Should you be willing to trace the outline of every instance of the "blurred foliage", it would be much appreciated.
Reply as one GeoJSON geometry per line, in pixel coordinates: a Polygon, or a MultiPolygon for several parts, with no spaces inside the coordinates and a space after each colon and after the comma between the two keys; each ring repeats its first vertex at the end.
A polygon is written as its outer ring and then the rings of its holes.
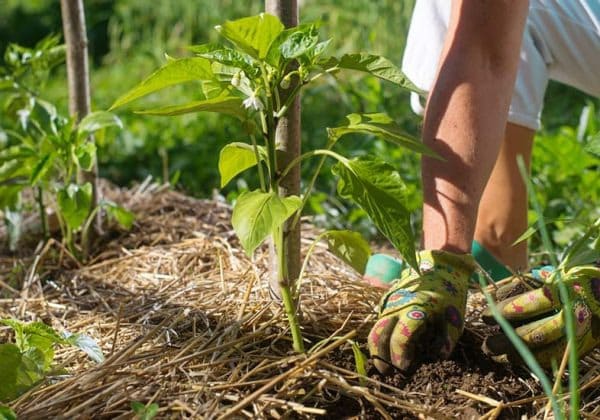
{"type": "MultiPolygon", "coordinates": [[[[262,11],[263,0],[177,0],[154,2],[143,0],[85,0],[86,14],[91,54],[93,59],[92,80],[93,110],[106,109],[114,100],[166,60],[163,50],[174,56],[186,55],[186,46],[215,40],[218,34],[212,28],[226,19],[233,19],[262,11]]],[[[220,185],[217,167],[218,150],[230,140],[243,140],[242,133],[232,121],[212,115],[184,116],[175,118],[147,117],[141,118],[128,110],[120,111],[125,128],[115,140],[100,145],[99,154],[101,174],[119,184],[126,185],[150,175],[160,179],[171,178],[180,174],[178,188],[197,196],[208,196],[220,185]]],[[[580,114],[587,101],[596,105],[600,102],[570,88],[551,82],[547,95],[543,118],[544,128],[537,137],[533,174],[543,191],[538,191],[552,216],[590,214],[594,202],[583,198],[598,193],[600,183],[592,181],[599,173],[587,170],[579,176],[592,179],[573,187],[563,183],[572,181],[561,177],[566,173],[576,173],[578,166],[570,166],[561,175],[555,170],[558,153],[582,146],[575,129],[564,128],[578,126],[580,114]],[[586,195],[575,198],[579,185],[587,185],[586,195]],[[549,163],[548,150],[555,159],[549,163]],[[560,199],[570,201],[560,207],[560,199]]],[[[399,1],[393,0],[301,0],[301,21],[322,20],[323,36],[332,36],[338,42],[330,47],[338,53],[353,51],[369,51],[386,56],[396,63],[400,63],[414,0],[399,1]]],[[[389,84],[352,75],[340,81],[328,77],[303,96],[303,142],[312,149],[326,141],[324,127],[338,125],[349,112],[387,112],[409,132],[417,134],[421,120],[410,111],[407,94],[389,84]],[[340,83],[341,95],[331,87],[340,83]]],[[[0,50],[10,41],[30,46],[49,33],[61,33],[60,11],[56,0],[0,0],[0,50]]],[[[374,154],[395,165],[410,184],[412,210],[418,209],[421,203],[418,158],[409,153],[363,136],[346,140],[341,146],[345,155],[354,156],[374,154]]],[[[325,167],[310,207],[317,215],[327,213],[326,219],[340,228],[349,226],[364,233],[374,233],[363,212],[335,199],[335,181],[325,167]]],[[[55,72],[43,95],[66,111],[66,77],[62,69],[55,72]]],[[[165,99],[160,92],[148,98],[147,105],[178,101],[184,103],[194,97],[194,89],[169,89],[173,98],[165,99]]],[[[232,199],[243,190],[257,185],[257,180],[250,178],[231,185],[222,193],[232,199]]],[[[420,212],[415,212],[414,224],[417,229],[420,224],[420,212]]]]}

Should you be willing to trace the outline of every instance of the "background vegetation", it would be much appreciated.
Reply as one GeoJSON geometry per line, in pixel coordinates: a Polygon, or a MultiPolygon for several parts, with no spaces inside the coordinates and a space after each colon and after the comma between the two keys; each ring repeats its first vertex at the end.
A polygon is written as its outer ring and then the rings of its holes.
{"type": "MultiPolygon", "coordinates": [[[[263,0],[178,0],[154,2],[143,0],[87,0],[85,4],[92,63],[92,110],[104,110],[119,96],[164,62],[163,50],[174,56],[186,55],[186,46],[216,40],[217,34],[212,28],[223,21],[259,12],[263,6],[263,0]]],[[[219,185],[217,165],[218,151],[228,141],[242,139],[237,125],[216,115],[192,115],[173,118],[138,116],[128,111],[120,111],[125,127],[111,140],[99,145],[100,174],[121,186],[148,177],[176,182],[177,187],[195,196],[211,196],[219,185]]],[[[550,227],[556,241],[564,246],[580,228],[567,224],[564,220],[576,217],[584,223],[600,215],[597,205],[600,193],[598,160],[582,150],[586,137],[598,131],[597,122],[599,101],[567,87],[551,83],[544,111],[544,127],[537,137],[534,159],[533,178],[547,217],[554,221],[550,227]]],[[[332,50],[340,53],[365,50],[383,55],[400,63],[413,1],[379,0],[306,0],[301,2],[301,19],[305,21],[322,20],[324,35],[337,33],[332,50]]],[[[407,94],[389,84],[370,79],[349,77],[340,81],[325,79],[303,97],[303,143],[322,146],[326,139],[324,127],[336,125],[352,110],[364,112],[385,111],[412,133],[418,133],[420,120],[410,111],[407,94]],[[339,83],[343,91],[342,99],[331,87],[339,83]]],[[[0,19],[0,52],[11,42],[32,46],[47,34],[61,32],[60,10],[55,0],[2,0],[0,19]]],[[[337,200],[334,193],[335,181],[326,169],[311,203],[311,210],[321,219],[339,227],[351,225],[353,229],[375,234],[362,211],[337,200]]],[[[409,183],[412,210],[419,209],[421,200],[417,157],[379,141],[357,138],[342,145],[345,155],[375,154],[396,166],[409,183]]],[[[60,66],[43,89],[43,96],[66,112],[67,95],[65,68],[60,66]]],[[[173,95],[181,103],[195,96],[190,90],[174,89],[149,97],[148,102],[167,103],[162,95],[173,95]]],[[[222,193],[231,199],[258,180],[248,179],[234,183],[222,193]]],[[[533,250],[540,249],[535,237],[532,243],[533,250]]],[[[418,228],[420,218],[416,212],[414,223],[418,228]]]]}

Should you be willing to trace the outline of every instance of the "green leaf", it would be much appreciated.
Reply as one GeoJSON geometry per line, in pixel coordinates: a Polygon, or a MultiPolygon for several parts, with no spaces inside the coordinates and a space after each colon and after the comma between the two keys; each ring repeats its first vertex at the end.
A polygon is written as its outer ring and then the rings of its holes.
{"type": "Polygon", "coordinates": [[[405,133],[400,126],[395,123],[387,114],[381,113],[373,113],[371,114],[351,114],[346,117],[348,121],[348,125],[328,129],[329,136],[336,140],[347,134],[353,133],[370,134],[388,141],[394,144],[428,156],[439,158],[439,155],[426,146],[420,141],[405,133]]]}
{"type": "Polygon", "coordinates": [[[339,59],[331,58],[326,62],[320,65],[326,69],[337,67],[341,69],[345,69],[354,70],[367,73],[379,78],[393,83],[407,89],[421,94],[425,93],[414,85],[395,64],[386,58],[380,56],[364,53],[356,53],[352,54],[346,54],[339,59]]]}
{"type": "Polygon", "coordinates": [[[141,114],[164,116],[172,116],[195,112],[214,112],[228,115],[236,117],[240,119],[245,119],[247,115],[246,111],[242,105],[242,98],[231,96],[219,96],[214,98],[197,101],[193,101],[189,103],[181,105],[169,106],[156,109],[135,112],[141,114]]]}
{"type": "Polygon", "coordinates": [[[93,361],[97,363],[101,363],[105,360],[104,355],[101,349],[95,340],[88,336],[83,334],[70,334],[66,333],[66,342],[80,349],[86,353],[93,361]]]}
{"type": "Polygon", "coordinates": [[[597,219],[592,225],[588,227],[582,236],[569,245],[564,254],[561,265],[566,270],[578,266],[592,264],[600,260],[600,219],[597,219]]]}
{"type": "Polygon", "coordinates": [[[327,241],[329,251],[335,255],[356,270],[360,274],[364,273],[367,262],[371,254],[369,245],[359,233],[346,230],[331,230],[324,233],[324,236],[327,241]]]}
{"type": "Polygon", "coordinates": [[[220,34],[226,38],[243,51],[255,58],[264,59],[266,56],[272,43],[284,29],[284,26],[277,17],[269,14],[262,13],[259,15],[240,19],[233,21],[227,21],[221,26],[216,27],[220,34]]]}
{"type": "Polygon", "coordinates": [[[0,381],[0,401],[9,401],[15,398],[19,395],[19,388],[17,382],[17,378],[22,356],[17,346],[13,344],[0,344],[0,372],[2,372],[2,377],[0,381]]]}
{"type": "Polygon", "coordinates": [[[584,150],[598,158],[600,158],[600,132],[598,132],[590,138],[584,148],[584,150]]]}
{"type": "Polygon", "coordinates": [[[240,52],[228,47],[217,44],[205,44],[201,45],[188,47],[189,50],[201,57],[218,62],[227,66],[232,66],[245,71],[248,75],[255,76],[259,73],[259,68],[255,66],[253,58],[247,54],[240,52]]]}
{"type": "MultiPolygon", "coordinates": [[[[6,344],[0,344],[0,371],[2,374],[0,382],[0,401],[6,402],[14,399],[33,386],[43,378],[43,372],[39,370],[37,362],[33,360],[29,357],[32,353],[39,352],[37,349],[33,349],[23,354],[15,344],[8,343],[6,344]]],[[[35,358],[40,359],[44,357],[36,355],[35,358]]]]}
{"type": "Polygon", "coordinates": [[[21,161],[30,157],[35,156],[36,152],[29,148],[21,145],[14,146],[8,147],[0,151],[0,166],[6,162],[14,160],[19,160],[21,161]]]}
{"type": "Polygon", "coordinates": [[[87,183],[81,186],[77,184],[71,184],[58,190],[57,197],[58,206],[61,214],[69,228],[74,230],[80,227],[86,219],[90,212],[92,200],[92,187],[90,183],[87,183]]]}
{"type": "Polygon", "coordinates": [[[27,172],[25,166],[24,168],[23,163],[17,160],[12,160],[0,165],[0,181],[6,181],[18,177],[19,175],[27,172]]]}
{"type": "Polygon", "coordinates": [[[410,214],[405,205],[406,188],[397,171],[392,166],[379,159],[373,157],[341,161],[333,167],[333,171],[340,179],[338,185],[338,193],[344,198],[351,199],[361,207],[370,217],[376,226],[391,242],[410,266],[417,269],[415,250],[415,239],[410,222],[410,214]]]}
{"type": "Polygon", "coordinates": [[[135,216],[133,213],[111,201],[102,201],[100,204],[106,211],[108,215],[114,218],[121,227],[128,230],[132,227],[135,220],[135,216]]]}
{"type": "Polygon", "coordinates": [[[512,244],[512,246],[514,246],[522,242],[527,240],[531,237],[536,233],[537,233],[537,229],[535,226],[531,226],[526,229],[524,233],[517,238],[512,244]]]}
{"type": "Polygon", "coordinates": [[[296,196],[291,196],[283,198],[272,192],[267,193],[259,191],[254,191],[241,194],[238,198],[233,209],[232,222],[235,231],[238,236],[243,247],[248,255],[251,256],[256,248],[276,229],[282,226],[284,222],[300,208],[301,204],[301,199],[296,196]]]}
{"type": "Polygon", "coordinates": [[[97,149],[95,143],[90,141],[85,141],[78,146],[76,152],[77,161],[80,168],[86,171],[91,171],[94,165],[96,159],[96,155],[97,149]]]}
{"type": "MultiPolygon", "coordinates": [[[[225,186],[236,176],[240,173],[256,165],[257,163],[256,156],[252,145],[238,142],[235,142],[228,144],[221,149],[218,166],[221,178],[221,189],[225,186]]],[[[264,147],[258,145],[260,159],[266,159],[266,151],[264,147]]]]}
{"type": "Polygon", "coordinates": [[[368,359],[360,349],[359,345],[354,341],[350,340],[354,356],[355,361],[356,371],[359,376],[359,382],[361,386],[366,386],[366,382],[365,378],[367,377],[367,368],[368,359]]]}
{"type": "Polygon", "coordinates": [[[4,406],[0,406],[0,420],[17,420],[16,414],[15,414],[13,410],[8,407],[4,406]]]}
{"type": "Polygon", "coordinates": [[[31,185],[35,186],[44,176],[52,166],[55,156],[53,152],[50,152],[45,155],[37,162],[32,171],[30,177],[29,181],[31,185]]]}
{"type": "Polygon", "coordinates": [[[97,111],[89,114],[81,120],[78,126],[78,134],[79,138],[86,137],[95,132],[110,127],[116,127],[122,130],[123,125],[120,119],[115,115],[109,112],[103,111],[97,111]]]}
{"type": "Polygon", "coordinates": [[[279,47],[282,56],[287,59],[293,59],[304,55],[316,46],[318,42],[318,33],[315,26],[311,25],[303,30],[297,30],[291,33],[279,47]]]}
{"type": "Polygon", "coordinates": [[[157,403],[153,403],[146,407],[143,403],[135,401],[131,401],[131,407],[132,409],[140,420],[151,420],[157,415],[159,407],[157,403]]]}
{"type": "Polygon", "coordinates": [[[193,58],[186,58],[169,61],[162,67],[121,97],[117,99],[110,109],[111,110],[154,92],[158,91],[170,86],[196,80],[211,80],[215,78],[211,68],[211,64],[209,60],[199,57],[193,58]]]}
{"type": "Polygon", "coordinates": [[[16,343],[23,354],[27,356],[30,361],[34,362],[36,367],[39,372],[44,372],[48,371],[54,359],[54,344],[64,344],[65,340],[51,327],[41,322],[24,323],[15,319],[5,319],[0,322],[11,327],[15,331],[16,343]]]}

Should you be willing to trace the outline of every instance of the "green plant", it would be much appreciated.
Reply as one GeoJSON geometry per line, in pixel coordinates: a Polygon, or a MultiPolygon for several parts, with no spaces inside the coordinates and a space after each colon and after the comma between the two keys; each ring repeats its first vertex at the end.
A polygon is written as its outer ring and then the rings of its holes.
{"type": "Polygon", "coordinates": [[[139,420],[151,420],[157,415],[159,407],[158,404],[154,403],[147,405],[147,406],[140,402],[135,401],[131,402],[131,407],[134,412],[139,420]]]}
{"type": "Polygon", "coordinates": [[[8,407],[2,406],[0,406],[0,420],[15,420],[17,419],[16,415],[13,410],[8,407]]]}
{"type": "Polygon", "coordinates": [[[56,345],[67,345],[74,346],[82,350],[96,363],[101,363],[104,359],[103,353],[95,341],[88,336],[81,334],[73,334],[66,332],[60,334],[46,324],[39,322],[24,323],[14,319],[3,319],[0,323],[12,328],[15,335],[15,343],[8,343],[0,344],[0,370],[3,375],[0,385],[0,401],[9,401],[17,397],[41,381],[48,375],[56,371],[53,364],[56,345]]]}
{"type": "Polygon", "coordinates": [[[83,240],[90,228],[88,223],[101,208],[125,227],[130,227],[133,216],[123,209],[110,202],[101,202],[97,209],[92,208],[92,186],[88,183],[82,183],[77,180],[77,175],[80,170],[90,171],[96,160],[96,147],[94,143],[86,141],[87,137],[94,134],[102,138],[107,127],[121,127],[121,121],[109,112],[93,112],[76,124],[74,119],[62,117],[54,105],[41,98],[37,89],[44,84],[50,70],[64,60],[64,47],[59,45],[57,37],[50,37],[41,42],[33,49],[27,49],[11,44],[5,54],[6,67],[1,69],[0,89],[7,97],[4,107],[8,110],[6,119],[0,122],[5,128],[6,146],[0,153],[0,203],[4,211],[5,221],[9,229],[10,247],[15,248],[19,234],[19,219],[22,191],[28,187],[34,190],[40,218],[43,237],[49,237],[47,218],[47,201],[51,202],[59,221],[62,236],[73,255],[80,255],[74,243],[74,233],[81,228],[83,240]]]}
{"type": "MultiPolygon", "coordinates": [[[[297,224],[326,158],[337,160],[332,172],[339,178],[338,191],[342,197],[351,199],[367,212],[381,232],[389,238],[410,265],[416,268],[415,242],[410,223],[410,215],[404,202],[406,188],[399,174],[387,163],[374,157],[346,158],[332,150],[341,137],[350,134],[366,134],[418,152],[434,156],[424,145],[407,134],[385,114],[350,114],[347,124],[329,129],[321,148],[309,151],[297,157],[288,156],[277,147],[275,135],[279,122],[303,87],[325,76],[331,76],[342,70],[353,70],[368,74],[408,89],[417,90],[394,64],[382,57],[365,53],[344,55],[339,58],[326,54],[330,40],[320,41],[317,24],[306,24],[287,30],[275,16],[263,14],[224,23],[216,29],[231,43],[232,47],[216,44],[205,44],[189,48],[196,56],[177,59],[169,57],[165,65],[114,102],[113,109],[170,86],[195,82],[200,100],[138,112],[147,115],[173,116],[193,112],[216,112],[241,120],[248,142],[232,142],[221,150],[219,164],[222,187],[245,170],[254,167],[258,170],[259,188],[240,194],[233,207],[232,224],[248,256],[271,235],[275,243],[282,297],[292,332],[295,350],[303,352],[303,344],[297,319],[296,296],[289,283],[283,241],[283,225],[288,219],[293,226],[297,224]],[[316,168],[309,181],[302,196],[280,196],[279,185],[293,167],[312,157],[320,157],[316,168]]],[[[350,235],[338,236],[346,248],[364,248],[363,240],[350,235]]]]}

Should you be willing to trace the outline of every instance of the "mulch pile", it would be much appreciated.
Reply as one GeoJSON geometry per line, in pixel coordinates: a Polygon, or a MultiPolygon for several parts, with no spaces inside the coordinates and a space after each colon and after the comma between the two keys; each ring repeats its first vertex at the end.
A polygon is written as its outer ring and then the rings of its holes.
{"type": "MultiPolygon", "coordinates": [[[[99,343],[106,356],[106,362],[95,366],[82,352],[71,348],[58,349],[56,362],[69,373],[52,376],[10,404],[21,419],[50,418],[132,418],[131,402],[158,403],[160,418],[480,418],[545,417],[547,403],[537,379],[526,370],[494,363],[480,350],[481,341],[490,330],[477,319],[484,302],[481,293],[473,292],[469,301],[469,314],[466,331],[450,361],[424,363],[410,378],[398,374],[382,377],[371,367],[366,378],[357,375],[352,343],[357,343],[366,355],[365,343],[381,292],[361,282],[359,276],[318,245],[312,257],[301,287],[303,333],[310,351],[304,355],[293,354],[283,308],[269,296],[267,278],[269,271],[266,246],[250,260],[241,249],[230,224],[230,207],[220,200],[197,200],[148,182],[128,191],[106,186],[105,196],[133,210],[138,217],[130,233],[113,228],[101,237],[92,261],[82,266],[54,241],[33,253],[23,246],[17,255],[0,252],[0,318],[11,317],[26,321],[44,321],[58,330],[89,334],[99,343]]],[[[600,417],[600,350],[581,361],[582,416],[600,417]]],[[[306,223],[303,245],[307,249],[318,232],[306,223]]],[[[1,328],[0,342],[14,339],[7,328],[1,328]]]]}

